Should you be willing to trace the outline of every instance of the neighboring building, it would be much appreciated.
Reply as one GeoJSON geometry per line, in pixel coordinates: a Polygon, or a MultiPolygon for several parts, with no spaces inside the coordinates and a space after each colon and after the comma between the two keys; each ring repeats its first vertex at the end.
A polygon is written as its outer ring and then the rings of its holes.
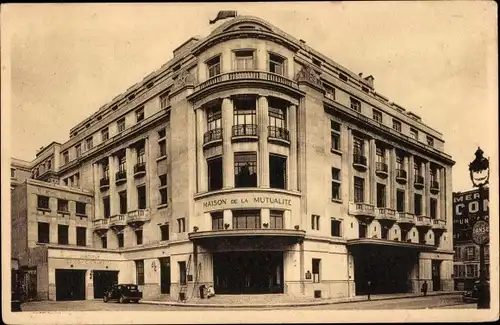
{"type": "Polygon", "coordinates": [[[444,151],[443,135],[423,123],[419,117],[374,91],[374,78],[355,74],[259,18],[243,16],[224,22],[205,38],[191,38],[174,51],[174,58],[70,130],[69,141],[45,148],[31,167],[36,178],[60,185],[30,179],[13,192],[14,257],[20,258],[22,268],[35,268],[39,299],[89,299],[102,297],[102,290],[113,281],[138,283],[146,298],[169,294],[177,298],[178,292],[196,293],[192,286],[213,284],[217,293],[270,293],[330,297],[354,296],[366,293],[368,280],[372,283],[372,293],[417,292],[425,279],[431,290],[452,290],[452,204],[451,169],[454,162],[444,151]],[[79,246],[78,227],[86,227],[86,242],[79,246]],[[85,203],[84,214],[80,213],[75,202],[85,203]],[[35,171],[42,166],[52,172],[35,171]]]}
{"type": "MultiPolygon", "coordinates": [[[[479,280],[479,274],[480,248],[472,240],[472,228],[475,222],[478,217],[484,217],[488,222],[489,218],[489,188],[485,187],[482,194],[479,189],[475,189],[464,192],[453,192],[453,243],[455,255],[454,258],[454,270],[453,272],[455,289],[460,290],[471,288],[475,280],[479,280]]],[[[485,264],[486,278],[489,279],[489,246],[485,245],[485,264]]]]}
{"type": "Polygon", "coordinates": [[[26,161],[14,158],[12,158],[11,161],[11,191],[31,176],[31,163],[26,161]]]}

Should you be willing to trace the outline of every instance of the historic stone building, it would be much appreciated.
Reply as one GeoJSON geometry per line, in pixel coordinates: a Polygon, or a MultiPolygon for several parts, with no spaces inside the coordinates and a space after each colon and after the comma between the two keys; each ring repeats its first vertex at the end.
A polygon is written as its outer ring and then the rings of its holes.
{"type": "Polygon", "coordinates": [[[217,293],[281,293],[300,296],[342,297],[365,294],[370,280],[372,293],[415,292],[426,279],[431,290],[452,290],[452,158],[445,153],[442,134],[423,123],[420,118],[375,91],[373,77],[352,72],[259,18],[242,16],[224,22],[204,38],[191,38],[174,51],[174,58],[117,97],[70,130],[70,139],[62,144],[53,143],[41,151],[29,166],[33,176],[13,191],[13,257],[19,258],[21,267],[31,272],[40,299],[100,299],[104,288],[112,282],[138,283],[146,298],[183,292],[189,299],[199,284],[213,284],[217,293]]]}

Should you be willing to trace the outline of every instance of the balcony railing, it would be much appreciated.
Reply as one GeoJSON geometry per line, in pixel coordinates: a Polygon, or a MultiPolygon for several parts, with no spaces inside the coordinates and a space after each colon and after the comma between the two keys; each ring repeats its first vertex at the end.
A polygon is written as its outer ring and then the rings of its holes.
{"type": "Polygon", "coordinates": [[[415,217],[413,214],[406,212],[397,212],[398,220],[398,222],[403,223],[415,223],[415,217]]]}
{"type": "Polygon", "coordinates": [[[283,140],[288,141],[290,141],[289,135],[289,131],[287,129],[279,127],[273,126],[268,126],[268,137],[271,138],[283,140]]]}
{"type": "Polygon", "coordinates": [[[377,208],[376,209],[376,217],[377,219],[381,219],[396,220],[396,211],[393,209],[383,207],[379,207],[377,208]]]}
{"type": "Polygon", "coordinates": [[[222,128],[218,128],[210,130],[204,133],[204,145],[215,142],[216,141],[222,141],[223,133],[223,129],[222,128]]]}
{"type": "Polygon", "coordinates": [[[298,88],[297,83],[281,75],[263,71],[235,71],[230,73],[221,74],[211,78],[195,87],[195,92],[204,89],[222,82],[232,81],[239,80],[258,80],[270,82],[279,84],[294,88],[298,88]]]}
{"type": "Polygon", "coordinates": [[[118,214],[120,215],[116,215],[109,218],[109,224],[111,227],[116,226],[125,226],[126,224],[127,214],[118,214]]]}
{"type": "Polygon", "coordinates": [[[116,172],[115,176],[116,178],[115,180],[117,184],[120,183],[125,182],[127,177],[127,175],[126,170],[121,170],[117,172],[116,172]]]}
{"type": "Polygon", "coordinates": [[[386,177],[388,174],[388,166],[386,163],[382,162],[376,162],[376,173],[380,176],[386,177]]]}
{"type": "Polygon", "coordinates": [[[140,162],[136,164],[135,163],[134,170],[134,175],[135,177],[139,177],[145,175],[146,173],[146,163],[144,162],[140,162]]]}
{"type": "Polygon", "coordinates": [[[246,136],[255,137],[258,135],[257,132],[257,125],[253,124],[240,124],[232,126],[232,136],[235,137],[248,137],[246,136]]]}
{"type": "Polygon", "coordinates": [[[443,230],[446,229],[446,224],[445,220],[438,219],[434,219],[433,222],[433,228],[435,229],[439,229],[443,230]]]}
{"type": "Polygon", "coordinates": [[[109,188],[109,179],[108,177],[104,177],[100,179],[100,188],[101,190],[105,190],[105,189],[109,188]]]}
{"type": "Polygon", "coordinates": [[[424,177],[421,175],[415,175],[414,183],[414,187],[418,189],[420,189],[424,187],[424,177]]]}
{"type": "Polygon", "coordinates": [[[430,191],[435,194],[439,192],[439,182],[435,181],[431,181],[430,184],[430,191]]]}
{"type": "Polygon", "coordinates": [[[375,216],[375,209],[374,205],[366,203],[360,203],[350,202],[349,207],[349,213],[353,215],[364,216],[371,216],[371,217],[375,216]]]}
{"type": "Polygon", "coordinates": [[[100,229],[108,229],[109,224],[108,223],[109,219],[105,218],[103,219],[101,219],[93,220],[93,228],[97,230],[100,229]]]}
{"type": "Polygon", "coordinates": [[[134,211],[128,212],[127,217],[127,223],[138,222],[143,222],[149,220],[149,211],[146,209],[139,209],[134,211]]]}
{"type": "Polygon", "coordinates": [[[407,179],[407,174],[406,170],[402,169],[396,169],[396,180],[401,183],[406,183],[407,179]]]}
{"type": "Polygon", "coordinates": [[[430,218],[423,216],[416,216],[416,226],[419,227],[430,227],[432,226],[430,218]]]}
{"type": "Polygon", "coordinates": [[[367,159],[365,156],[357,154],[354,154],[353,157],[353,166],[359,168],[357,169],[361,169],[366,170],[367,166],[367,159]]]}

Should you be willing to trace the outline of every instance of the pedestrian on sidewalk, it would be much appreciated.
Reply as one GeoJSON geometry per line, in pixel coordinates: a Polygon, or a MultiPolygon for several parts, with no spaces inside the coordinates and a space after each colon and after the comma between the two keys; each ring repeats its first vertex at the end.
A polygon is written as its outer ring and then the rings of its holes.
{"type": "Polygon", "coordinates": [[[367,283],[368,299],[369,300],[371,300],[371,281],[368,281],[367,283]]]}
{"type": "Polygon", "coordinates": [[[428,285],[426,280],[425,279],[423,285],[422,283],[422,287],[421,289],[425,297],[427,295],[428,285]]]}
{"type": "Polygon", "coordinates": [[[215,291],[212,285],[210,285],[207,289],[207,299],[209,299],[214,296],[215,296],[215,291]]]}

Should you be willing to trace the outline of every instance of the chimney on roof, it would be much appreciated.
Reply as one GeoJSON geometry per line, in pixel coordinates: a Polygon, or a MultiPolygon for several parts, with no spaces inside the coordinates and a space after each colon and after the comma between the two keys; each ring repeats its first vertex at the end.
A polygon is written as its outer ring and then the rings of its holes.
{"type": "Polygon", "coordinates": [[[372,75],[368,75],[370,76],[364,78],[364,80],[366,80],[371,87],[374,88],[374,77],[372,75]]]}

